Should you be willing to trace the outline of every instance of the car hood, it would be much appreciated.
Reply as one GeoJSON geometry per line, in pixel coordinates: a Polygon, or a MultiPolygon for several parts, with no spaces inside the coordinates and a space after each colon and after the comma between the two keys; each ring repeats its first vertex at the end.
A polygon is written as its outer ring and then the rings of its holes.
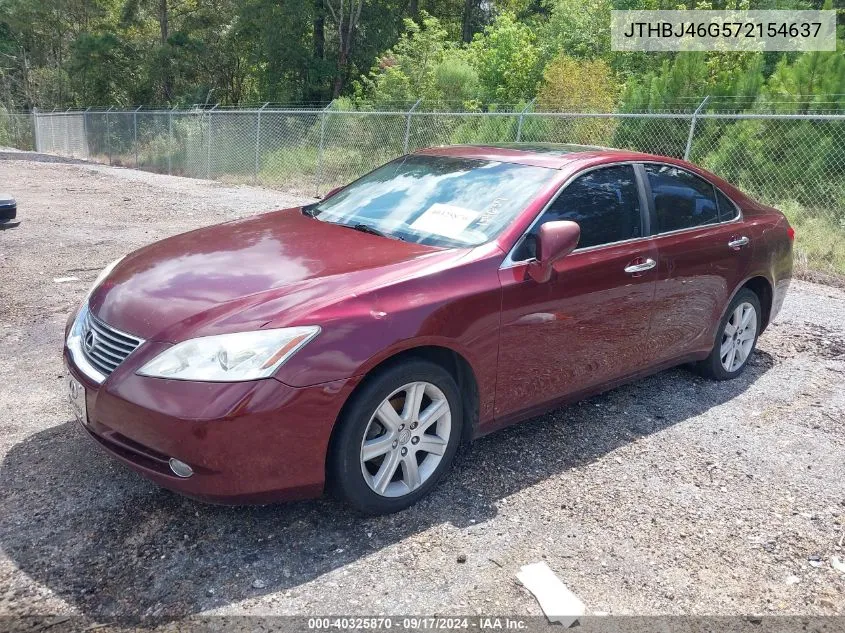
{"type": "Polygon", "coordinates": [[[90,297],[91,312],[108,325],[149,340],[173,342],[194,336],[294,324],[314,310],[379,287],[391,279],[419,273],[441,261],[458,256],[460,252],[389,239],[326,223],[303,215],[299,208],[272,212],[171,237],[134,252],[121,261],[90,297]]]}

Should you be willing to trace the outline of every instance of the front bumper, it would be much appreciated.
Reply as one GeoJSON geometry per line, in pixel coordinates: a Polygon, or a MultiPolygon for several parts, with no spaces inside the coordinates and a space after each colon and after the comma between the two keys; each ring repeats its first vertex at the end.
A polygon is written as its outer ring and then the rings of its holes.
{"type": "Polygon", "coordinates": [[[169,380],[135,375],[134,369],[165,347],[149,342],[134,353],[99,385],[78,368],[66,344],[63,353],[70,373],[85,386],[88,417],[85,428],[100,445],[113,456],[161,486],[191,497],[218,503],[260,503],[320,496],[324,487],[326,455],[333,426],[343,404],[357,381],[351,378],[298,389],[272,379],[235,383],[209,383],[169,380]],[[171,456],[190,465],[195,474],[188,478],[177,477],[168,465],[171,456]]]}

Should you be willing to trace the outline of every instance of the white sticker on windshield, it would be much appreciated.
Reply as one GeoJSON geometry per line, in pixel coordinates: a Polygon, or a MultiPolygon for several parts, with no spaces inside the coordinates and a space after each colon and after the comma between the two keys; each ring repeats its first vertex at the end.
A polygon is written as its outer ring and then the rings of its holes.
{"type": "Polygon", "coordinates": [[[410,228],[417,231],[431,233],[457,239],[471,223],[480,216],[480,212],[449,204],[434,203],[411,224],[410,228]]]}

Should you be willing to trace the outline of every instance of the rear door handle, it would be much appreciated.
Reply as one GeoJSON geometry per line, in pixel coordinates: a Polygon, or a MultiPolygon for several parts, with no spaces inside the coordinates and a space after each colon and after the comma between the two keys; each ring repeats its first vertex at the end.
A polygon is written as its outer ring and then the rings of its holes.
{"type": "Polygon", "coordinates": [[[746,245],[750,243],[749,237],[743,236],[732,240],[727,244],[731,248],[739,248],[746,245]]]}
{"type": "Polygon", "coordinates": [[[653,269],[656,265],[656,261],[649,258],[644,261],[640,263],[634,263],[630,264],[624,268],[624,271],[629,274],[633,274],[640,273],[653,269]]]}

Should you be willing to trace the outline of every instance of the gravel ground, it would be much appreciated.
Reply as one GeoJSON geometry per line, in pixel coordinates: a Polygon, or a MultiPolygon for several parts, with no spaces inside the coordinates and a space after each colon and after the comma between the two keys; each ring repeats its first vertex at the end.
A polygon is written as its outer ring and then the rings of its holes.
{"type": "Polygon", "coordinates": [[[708,382],[682,369],[672,370],[481,439],[461,456],[453,473],[429,498],[407,511],[390,517],[360,518],[330,499],[247,509],[203,505],[163,491],[112,461],[76,426],[66,399],[60,351],[64,321],[103,265],[125,252],[173,233],[298,202],[284,193],[84,164],[23,160],[8,153],[0,161],[0,182],[18,198],[21,227],[0,232],[0,567],[0,615],[79,614],[93,618],[123,615],[377,613],[540,614],[536,600],[514,580],[520,566],[544,559],[595,614],[845,614],[845,576],[831,568],[831,556],[845,560],[845,290],[795,281],[781,316],[763,336],[746,374],[731,383],[708,382]]]}

